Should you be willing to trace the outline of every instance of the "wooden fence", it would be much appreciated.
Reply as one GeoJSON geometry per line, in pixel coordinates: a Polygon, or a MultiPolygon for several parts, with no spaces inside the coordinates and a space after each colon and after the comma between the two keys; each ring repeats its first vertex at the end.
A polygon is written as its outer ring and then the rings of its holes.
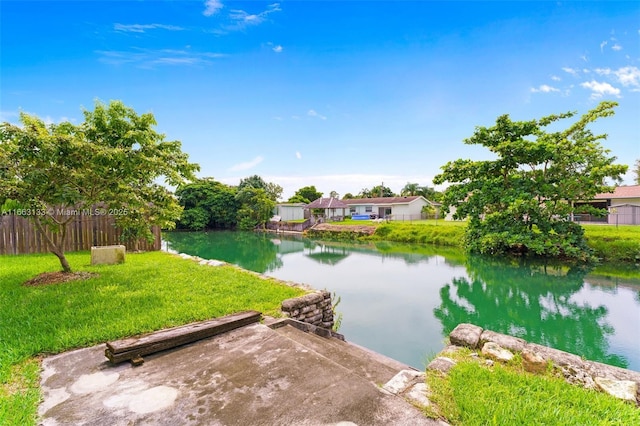
{"type": "MultiPolygon", "coordinates": [[[[121,230],[115,227],[115,222],[113,216],[103,215],[77,215],[68,223],[66,243],[64,248],[65,252],[88,250],[93,246],[99,246],[119,244],[124,244],[128,250],[134,250],[134,242],[124,242],[120,240],[121,230]]],[[[0,255],[16,254],[44,253],[49,251],[44,235],[37,230],[33,222],[22,216],[14,215],[0,215],[0,255]]],[[[138,250],[149,251],[161,250],[161,233],[159,227],[155,226],[151,228],[155,240],[150,244],[144,239],[139,240],[138,250]]],[[[59,235],[49,233],[54,241],[58,241],[59,235]]]]}

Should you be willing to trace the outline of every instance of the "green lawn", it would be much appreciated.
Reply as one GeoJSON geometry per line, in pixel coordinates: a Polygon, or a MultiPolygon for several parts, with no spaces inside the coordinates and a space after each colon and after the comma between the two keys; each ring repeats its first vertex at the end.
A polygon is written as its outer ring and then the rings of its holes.
{"type": "MultiPolygon", "coordinates": [[[[347,220],[340,222],[329,222],[333,225],[343,226],[352,225],[360,225],[377,227],[375,234],[369,237],[360,237],[360,239],[393,241],[403,243],[432,244],[440,246],[462,247],[464,232],[466,228],[466,222],[462,221],[427,220],[405,221],[394,221],[379,223],[369,220],[347,220]]],[[[626,225],[617,226],[605,225],[583,225],[588,246],[593,249],[596,256],[606,262],[634,264],[640,264],[640,226],[626,225]]]]}
{"type": "Polygon", "coordinates": [[[50,255],[0,256],[0,425],[16,425],[35,424],[37,406],[40,399],[38,376],[39,364],[34,357],[92,345],[115,339],[250,309],[257,310],[269,315],[277,315],[282,300],[302,294],[303,290],[287,286],[270,279],[266,280],[230,266],[219,267],[201,266],[195,262],[162,252],[155,252],[127,255],[126,263],[112,266],[90,266],[90,253],[68,253],[69,262],[74,270],[98,273],[97,277],[86,280],[39,287],[25,287],[20,284],[42,272],[60,270],[58,259],[50,255]]]}
{"type": "Polygon", "coordinates": [[[427,414],[433,417],[444,417],[451,425],[477,426],[486,425],[621,425],[640,425],[640,409],[606,394],[568,384],[562,378],[556,377],[551,368],[545,375],[535,375],[523,371],[519,355],[508,365],[496,364],[491,368],[476,361],[471,361],[467,355],[456,354],[459,363],[451,369],[448,375],[433,371],[428,371],[427,382],[431,390],[431,399],[438,406],[427,408],[427,414]]]}

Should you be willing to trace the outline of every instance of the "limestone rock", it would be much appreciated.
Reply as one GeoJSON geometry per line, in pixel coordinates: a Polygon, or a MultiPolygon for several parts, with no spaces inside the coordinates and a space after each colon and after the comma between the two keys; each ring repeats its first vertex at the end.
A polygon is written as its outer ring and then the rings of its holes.
{"type": "Polygon", "coordinates": [[[453,359],[446,357],[440,356],[431,361],[427,366],[427,370],[436,370],[446,374],[456,363],[453,359]]]}
{"type": "Polygon", "coordinates": [[[401,393],[409,387],[413,383],[417,380],[425,381],[424,373],[414,370],[403,370],[399,372],[384,385],[383,384],[383,389],[393,394],[397,394],[401,393]]]}
{"type": "Polygon", "coordinates": [[[492,342],[486,342],[482,348],[482,354],[491,358],[498,361],[506,362],[510,361],[513,357],[513,353],[508,350],[503,348],[497,344],[492,342]]]}
{"type": "Polygon", "coordinates": [[[524,350],[521,354],[524,369],[529,372],[540,374],[545,372],[547,368],[547,364],[546,360],[539,355],[533,352],[528,350],[524,350]]]}
{"type": "Polygon", "coordinates": [[[428,387],[426,383],[422,382],[416,384],[411,387],[409,391],[405,395],[408,400],[413,403],[423,407],[426,407],[430,405],[430,401],[427,397],[428,387]]]}
{"type": "Polygon", "coordinates": [[[491,342],[495,343],[499,345],[503,348],[507,349],[513,352],[522,352],[526,346],[527,342],[523,339],[503,334],[497,333],[493,331],[489,330],[484,330],[481,335],[480,339],[480,343],[483,344],[487,342],[491,342]]]}
{"type": "Polygon", "coordinates": [[[461,323],[450,333],[449,338],[450,342],[455,345],[464,346],[469,347],[473,349],[477,347],[483,330],[482,328],[472,324],[461,323]]]}
{"type": "Polygon", "coordinates": [[[581,367],[573,365],[568,365],[566,366],[560,367],[564,377],[567,382],[573,384],[580,385],[588,389],[596,389],[597,387],[590,374],[586,370],[581,367]]]}
{"type": "Polygon", "coordinates": [[[594,381],[597,387],[603,391],[619,399],[636,404],[636,395],[638,388],[637,384],[632,381],[619,381],[600,377],[596,377],[594,381]]]}

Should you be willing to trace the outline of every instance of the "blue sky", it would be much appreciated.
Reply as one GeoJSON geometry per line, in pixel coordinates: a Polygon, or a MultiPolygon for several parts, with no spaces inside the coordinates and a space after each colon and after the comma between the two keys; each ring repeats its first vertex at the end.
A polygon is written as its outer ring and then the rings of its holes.
{"type": "MultiPolygon", "coordinates": [[[[407,181],[429,186],[442,165],[457,158],[490,159],[485,149],[462,144],[478,125],[492,125],[499,115],[509,113],[512,119],[524,120],[574,110],[581,114],[596,106],[600,100],[615,100],[620,104],[614,117],[601,120],[594,129],[610,136],[604,144],[620,162],[631,166],[640,156],[640,2],[586,2],[282,1],[278,2],[209,0],[205,1],[1,1],[0,120],[15,122],[20,110],[54,121],[82,121],[81,107],[92,109],[95,100],[119,99],[139,112],[154,112],[160,131],[182,143],[191,160],[201,165],[200,177],[211,176],[228,184],[237,184],[240,178],[255,174],[283,186],[285,199],[302,186],[314,185],[327,196],[332,189],[342,195],[383,183],[398,193],[407,181]]],[[[629,172],[624,183],[633,184],[633,175],[629,172]]]]}

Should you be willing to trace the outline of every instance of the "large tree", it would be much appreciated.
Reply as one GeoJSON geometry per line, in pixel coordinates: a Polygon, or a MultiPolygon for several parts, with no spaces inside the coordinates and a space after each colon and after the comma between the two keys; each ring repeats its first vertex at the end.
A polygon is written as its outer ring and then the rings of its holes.
{"type": "Polygon", "coordinates": [[[400,195],[403,196],[413,196],[418,195],[418,190],[420,187],[418,183],[414,183],[408,182],[407,183],[401,190],[400,195]]]}
{"type": "Polygon", "coordinates": [[[246,188],[250,187],[257,189],[263,189],[267,195],[269,199],[275,202],[279,199],[284,189],[281,186],[274,183],[264,181],[264,179],[258,175],[254,175],[243,179],[242,178],[238,186],[238,190],[239,192],[246,188]]]}
{"type": "Polygon", "coordinates": [[[148,237],[150,225],[172,227],[183,209],[165,187],[155,183],[162,178],[166,183],[175,186],[192,177],[198,166],[189,162],[178,141],[165,141],[165,136],[153,130],[156,122],[151,113],[139,115],[120,101],[112,101],[107,105],[97,102],[93,111],[84,110],[85,121],[77,126],[67,122],[47,125],[38,117],[23,113],[19,116],[21,125],[14,125],[7,122],[0,124],[0,200],[11,199],[20,204],[21,210],[44,235],[51,252],[57,256],[64,272],[72,270],[64,254],[68,223],[75,217],[65,212],[86,210],[97,204],[104,206],[104,212],[117,212],[115,219],[126,235],[133,238],[148,237]],[[50,237],[47,231],[57,235],[57,239],[50,237]]]}
{"type": "Polygon", "coordinates": [[[638,185],[640,185],[640,159],[637,159],[635,163],[634,169],[635,177],[635,183],[638,185]]]}
{"type": "MultiPolygon", "coordinates": [[[[600,143],[607,135],[594,135],[586,126],[600,118],[613,115],[615,102],[602,102],[564,130],[546,131],[547,126],[558,127],[558,121],[574,117],[575,111],[528,121],[512,121],[508,115],[500,116],[493,127],[477,127],[473,136],[465,140],[466,144],[482,145],[489,149],[498,159],[485,161],[459,160],[450,162],[442,167],[443,172],[434,178],[434,183],[441,184],[447,182],[451,184],[445,192],[443,202],[445,212],[455,206],[455,219],[469,218],[465,243],[469,250],[482,253],[529,252],[544,256],[563,256],[579,259],[587,259],[589,255],[581,226],[571,221],[576,202],[591,200],[596,193],[610,191],[609,182],[620,182],[628,166],[614,164],[615,160],[600,143]]],[[[605,213],[591,208],[592,213],[605,213]]]]}
{"type": "Polygon", "coordinates": [[[184,209],[182,216],[178,223],[178,227],[194,230],[202,230],[208,228],[214,228],[227,229],[236,227],[237,213],[240,205],[236,198],[236,188],[226,185],[211,178],[203,178],[180,186],[176,191],[176,195],[184,209]]]}
{"type": "Polygon", "coordinates": [[[240,204],[240,208],[237,213],[237,220],[239,229],[244,230],[250,230],[255,228],[260,225],[264,225],[273,215],[275,203],[264,189],[248,186],[240,190],[236,195],[236,199],[240,204]]]}
{"type": "Polygon", "coordinates": [[[291,203],[298,202],[306,203],[307,204],[317,199],[322,197],[323,193],[322,192],[318,192],[315,186],[307,186],[301,188],[297,190],[293,196],[287,201],[291,203]]]}

